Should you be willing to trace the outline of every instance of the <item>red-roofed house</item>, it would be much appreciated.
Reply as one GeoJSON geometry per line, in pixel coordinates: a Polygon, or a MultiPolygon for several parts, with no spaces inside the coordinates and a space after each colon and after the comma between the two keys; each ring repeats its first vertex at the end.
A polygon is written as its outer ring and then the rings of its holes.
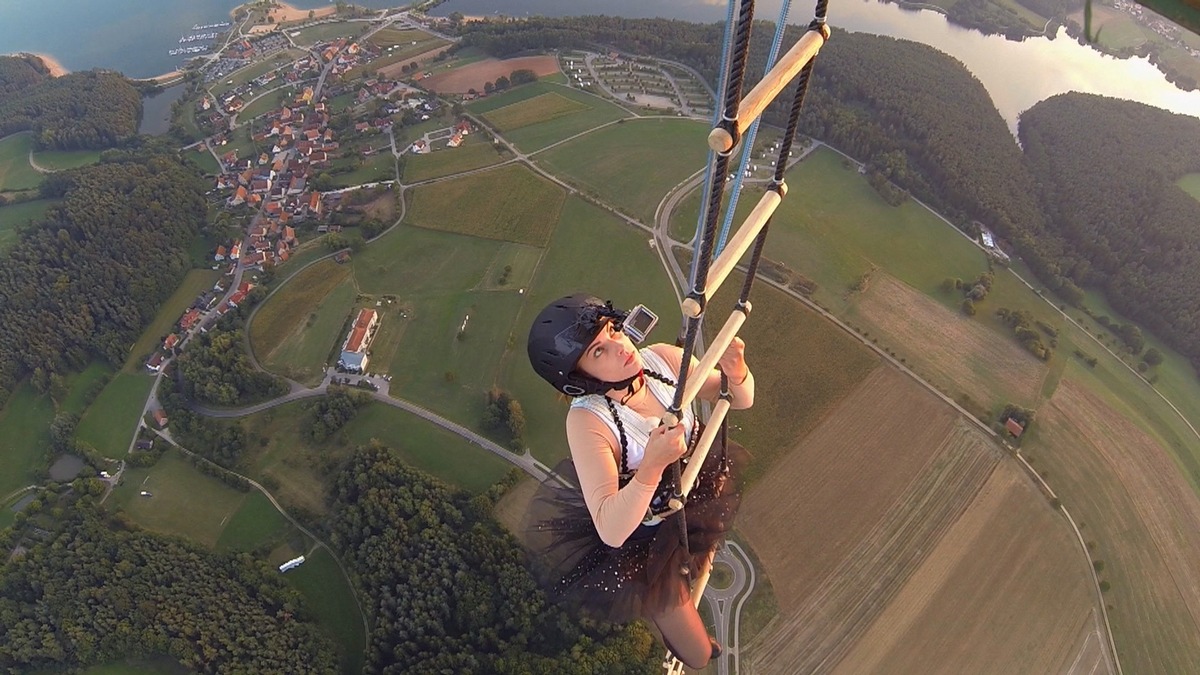
{"type": "Polygon", "coordinates": [[[226,256],[227,252],[226,247],[222,245],[217,248],[214,256],[214,260],[219,262],[224,260],[226,256]]]}
{"type": "Polygon", "coordinates": [[[167,335],[164,341],[163,346],[164,350],[170,350],[178,344],[179,340],[178,335],[174,333],[167,335]]]}
{"type": "Polygon", "coordinates": [[[161,366],[164,359],[163,355],[159,352],[155,352],[145,365],[151,372],[158,372],[161,370],[161,366]]]}
{"type": "Polygon", "coordinates": [[[1007,431],[1015,437],[1018,438],[1022,435],[1024,428],[1021,424],[1012,418],[1008,418],[1005,422],[1005,427],[1007,431]]]}
{"type": "Polygon", "coordinates": [[[359,311],[353,326],[343,346],[338,365],[345,370],[352,372],[365,372],[368,362],[367,350],[376,332],[379,322],[378,313],[371,309],[364,309],[359,311]]]}
{"type": "Polygon", "coordinates": [[[153,416],[155,423],[161,428],[165,428],[168,423],[168,417],[164,410],[160,409],[154,410],[153,416]]]}
{"type": "Polygon", "coordinates": [[[200,319],[200,311],[196,309],[190,309],[180,319],[179,324],[182,330],[187,331],[196,325],[200,319]]]}

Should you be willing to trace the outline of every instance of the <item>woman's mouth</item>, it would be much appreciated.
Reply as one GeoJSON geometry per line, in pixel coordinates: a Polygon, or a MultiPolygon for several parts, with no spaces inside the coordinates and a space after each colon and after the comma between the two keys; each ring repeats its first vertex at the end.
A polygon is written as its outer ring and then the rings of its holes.
{"type": "Polygon", "coordinates": [[[634,354],[632,353],[631,352],[625,363],[625,366],[628,366],[633,363],[634,359],[634,354]]]}

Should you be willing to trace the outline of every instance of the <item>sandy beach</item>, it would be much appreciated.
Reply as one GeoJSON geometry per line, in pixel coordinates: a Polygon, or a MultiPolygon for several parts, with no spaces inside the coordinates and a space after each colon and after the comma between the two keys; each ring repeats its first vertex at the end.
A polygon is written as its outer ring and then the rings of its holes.
{"type": "Polygon", "coordinates": [[[14,56],[27,55],[37,57],[47,67],[52,77],[59,77],[71,72],[53,57],[47,54],[30,52],[22,52],[18,53],[8,54],[14,56]]]}
{"type": "Polygon", "coordinates": [[[276,0],[275,5],[268,13],[270,21],[274,23],[281,23],[304,20],[308,19],[311,11],[314,19],[324,18],[336,14],[336,6],[331,6],[318,8],[310,10],[297,8],[280,0],[276,0]]]}

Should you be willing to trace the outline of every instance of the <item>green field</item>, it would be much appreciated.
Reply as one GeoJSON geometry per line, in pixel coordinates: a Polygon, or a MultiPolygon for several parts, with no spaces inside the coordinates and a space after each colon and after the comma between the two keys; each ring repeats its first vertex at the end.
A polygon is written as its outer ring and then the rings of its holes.
{"type": "Polygon", "coordinates": [[[40,185],[42,179],[40,174],[34,170],[28,161],[29,152],[33,147],[33,138],[30,133],[22,132],[5,137],[0,143],[0,192],[34,189],[40,185]]]}
{"type": "MultiPolygon", "coordinates": [[[[783,263],[820,284],[814,299],[827,307],[841,311],[848,307],[850,287],[875,264],[886,269],[888,273],[920,291],[956,309],[961,300],[954,300],[937,290],[946,277],[973,279],[986,269],[986,259],[981,250],[932,213],[911,200],[895,208],[885,203],[853,166],[846,169],[839,154],[820,148],[788,172],[787,183],[795,185],[776,212],[765,256],[783,263]]],[[[686,242],[694,233],[700,199],[696,190],[672,216],[672,235],[686,242]]],[[[761,195],[761,190],[744,189],[731,232],[736,231],[761,195]]]]}
{"type": "Polygon", "coordinates": [[[1192,173],[1184,176],[1177,180],[1176,184],[1200,202],[1200,173],[1192,173]]]}
{"type": "Polygon", "coordinates": [[[422,30],[412,29],[401,29],[390,27],[379,31],[370,37],[367,42],[382,48],[398,45],[409,45],[414,41],[419,42],[424,39],[427,39],[430,35],[422,30]]]}
{"type": "Polygon", "coordinates": [[[321,42],[328,42],[340,37],[348,37],[355,36],[361,33],[365,25],[360,22],[333,22],[331,23],[322,23],[295,31],[290,32],[291,38],[297,45],[309,46],[321,42]],[[298,33],[296,36],[291,33],[298,33]]]}
{"type": "Polygon", "coordinates": [[[44,199],[31,201],[0,207],[0,252],[7,250],[17,241],[20,231],[30,223],[40,221],[51,207],[62,201],[57,199],[44,199]]]}
{"type": "MultiPolygon", "coordinates": [[[[318,307],[324,307],[326,297],[345,280],[351,269],[327,259],[301,270],[285,283],[254,313],[250,330],[250,343],[259,359],[269,362],[286,342],[293,342],[294,346],[290,348],[288,356],[292,358],[308,351],[301,350],[298,343],[307,331],[306,324],[315,324],[318,307]]],[[[338,331],[349,310],[349,305],[343,305],[340,311],[341,317],[337,322],[338,331]]],[[[317,357],[322,365],[332,345],[326,345],[322,353],[317,357]]]]}
{"type": "Polygon", "coordinates": [[[412,465],[451,484],[475,492],[483,491],[504,475],[510,465],[485,451],[408,413],[376,401],[359,411],[357,417],[328,439],[316,445],[307,435],[311,400],[283,405],[243,419],[242,423],[251,435],[252,441],[243,461],[248,475],[266,484],[274,496],[292,513],[324,514],[327,510],[326,495],[329,476],[354,448],[376,438],[387,444],[412,465]]]}
{"type": "Polygon", "coordinates": [[[565,192],[558,186],[520,165],[508,165],[493,170],[421,187],[412,192],[411,210],[406,218],[408,223],[421,227],[538,246],[545,244],[560,213],[565,192]]]}
{"type": "Polygon", "coordinates": [[[29,384],[25,383],[15,390],[0,414],[0,498],[17,489],[33,483],[38,469],[45,463],[50,443],[49,428],[55,414],[54,406],[47,396],[38,396],[29,384]]]}
{"type": "Polygon", "coordinates": [[[361,673],[363,669],[363,652],[365,641],[362,616],[354,599],[353,590],[330,553],[323,547],[307,555],[304,564],[286,574],[283,578],[304,596],[308,607],[322,627],[336,642],[339,648],[343,673],[361,673]]]}
{"type": "Polygon", "coordinates": [[[120,459],[126,456],[137,424],[155,378],[149,374],[122,372],[115,376],[88,409],[77,427],[77,439],[91,445],[105,457],[120,459]]]}
{"type": "Polygon", "coordinates": [[[122,477],[121,485],[112,492],[111,502],[139,525],[149,530],[163,534],[181,536],[208,549],[213,549],[221,538],[222,532],[249,496],[194,468],[178,449],[171,448],[152,468],[129,468],[122,477]],[[151,492],[151,497],[140,496],[141,491],[151,492]]]}
{"type": "MultiPolygon", "coordinates": [[[[397,179],[396,161],[389,149],[385,149],[363,159],[361,164],[348,173],[332,174],[332,184],[336,187],[350,187],[368,183],[393,180],[397,179]]],[[[359,158],[354,158],[352,162],[357,162],[359,158]]]]}
{"type": "Polygon", "coordinates": [[[699,121],[667,118],[630,120],[581,137],[540,154],[537,160],[557,176],[568,177],[570,181],[641,220],[644,224],[652,225],[656,208],[669,190],[691,175],[704,169],[708,150],[705,140],[710,128],[699,121]]]}
{"type": "MultiPolygon", "coordinates": [[[[293,48],[277,54],[262,62],[255,63],[232,74],[221,81],[214,83],[209,90],[219,98],[226,92],[236,87],[251,81],[260,76],[306,55],[306,52],[299,49],[293,48]]],[[[276,85],[280,82],[278,80],[268,83],[268,87],[276,85]]]]}
{"type": "Polygon", "coordinates": [[[86,398],[91,390],[113,374],[113,369],[107,364],[101,361],[93,361],[80,373],[70,375],[67,380],[68,394],[63,400],[58,402],[60,411],[82,415],[88,404],[86,398]]]}
{"type": "Polygon", "coordinates": [[[267,497],[257,490],[253,490],[247,494],[240,507],[226,523],[215,545],[216,551],[250,551],[276,541],[290,530],[292,525],[271,503],[267,497]]]}
{"type": "Polygon", "coordinates": [[[67,151],[54,150],[48,151],[34,152],[33,157],[35,163],[40,167],[54,171],[68,170],[97,163],[100,159],[101,151],[97,150],[89,150],[67,151]]]}
{"type": "Polygon", "coordinates": [[[314,387],[324,377],[324,368],[329,362],[333,350],[341,344],[345,337],[343,329],[354,308],[356,289],[353,281],[341,275],[342,281],[320,300],[313,311],[299,316],[304,326],[297,325],[262,363],[268,370],[314,387]]]}
{"type": "Polygon", "coordinates": [[[362,65],[354,67],[343,76],[344,81],[352,81],[369,73],[377,73],[385,69],[393,78],[402,75],[399,71],[403,64],[410,63],[413,58],[448,44],[446,40],[425,34],[415,45],[408,44],[398,47],[390,52],[385,50],[380,56],[362,65]],[[397,64],[401,64],[398,69],[397,64]]]}
{"type": "Polygon", "coordinates": [[[183,280],[175,291],[160,307],[153,320],[133,346],[122,369],[126,373],[144,373],[144,363],[160,345],[162,340],[170,333],[178,329],[177,324],[179,319],[201,293],[211,288],[221,276],[219,272],[207,269],[193,269],[188,271],[183,280]]]}
{"type": "Polygon", "coordinates": [[[588,109],[586,105],[580,102],[566,97],[556,92],[547,92],[531,98],[490,111],[484,117],[501,133],[517,129],[534,124],[551,120],[588,109]]]}
{"type": "Polygon", "coordinates": [[[467,141],[457,148],[446,148],[443,141],[437,142],[441,147],[427,154],[408,153],[404,168],[404,182],[412,183],[493,165],[507,158],[499,154],[487,140],[478,136],[469,136],[467,141]]]}
{"type": "Polygon", "coordinates": [[[221,167],[217,159],[207,149],[203,149],[189,154],[186,156],[193,160],[201,171],[206,175],[215,176],[221,172],[221,167]]]}
{"type": "MultiPolygon", "coordinates": [[[[280,108],[284,101],[294,98],[295,89],[290,87],[266,92],[247,105],[238,113],[238,122],[244,122],[280,108]]],[[[268,87],[275,85],[274,81],[268,87]]]]}
{"type": "Polygon", "coordinates": [[[494,95],[472,103],[467,106],[472,113],[486,116],[488,112],[499,109],[549,93],[554,93],[583,105],[586,109],[543,122],[526,126],[503,134],[504,138],[512,142],[524,152],[534,152],[566,138],[618,119],[630,117],[627,111],[602,98],[564,86],[554,84],[543,79],[537,82],[517,87],[500,95],[494,95]]]}
{"type": "Polygon", "coordinates": [[[580,291],[590,292],[626,308],[642,302],[663,317],[651,341],[672,341],[679,326],[678,303],[656,254],[648,244],[646,235],[623,224],[610,214],[576,197],[568,197],[556,228],[510,331],[512,343],[501,364],[501,386],[513,393],[523,406],[527,420],[526,439],[533,454],[551,466],[568,454],[563,427],[567,407],[565,402],[530,368],[524,345],[528,327],[537,313],[549,302],[564,295],[580,291]]]}

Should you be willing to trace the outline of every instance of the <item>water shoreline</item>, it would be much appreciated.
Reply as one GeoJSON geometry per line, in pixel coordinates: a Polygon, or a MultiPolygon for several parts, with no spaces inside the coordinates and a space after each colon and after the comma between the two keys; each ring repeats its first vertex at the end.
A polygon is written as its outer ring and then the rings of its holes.
{"type": "Polygon", "coordinates": [[[28,56],[38,59],[48,70],[51,77],[60,77],[72,72],[51,55],[41,52],[22,51],[6,54],[9,56],[28,56]]]}

